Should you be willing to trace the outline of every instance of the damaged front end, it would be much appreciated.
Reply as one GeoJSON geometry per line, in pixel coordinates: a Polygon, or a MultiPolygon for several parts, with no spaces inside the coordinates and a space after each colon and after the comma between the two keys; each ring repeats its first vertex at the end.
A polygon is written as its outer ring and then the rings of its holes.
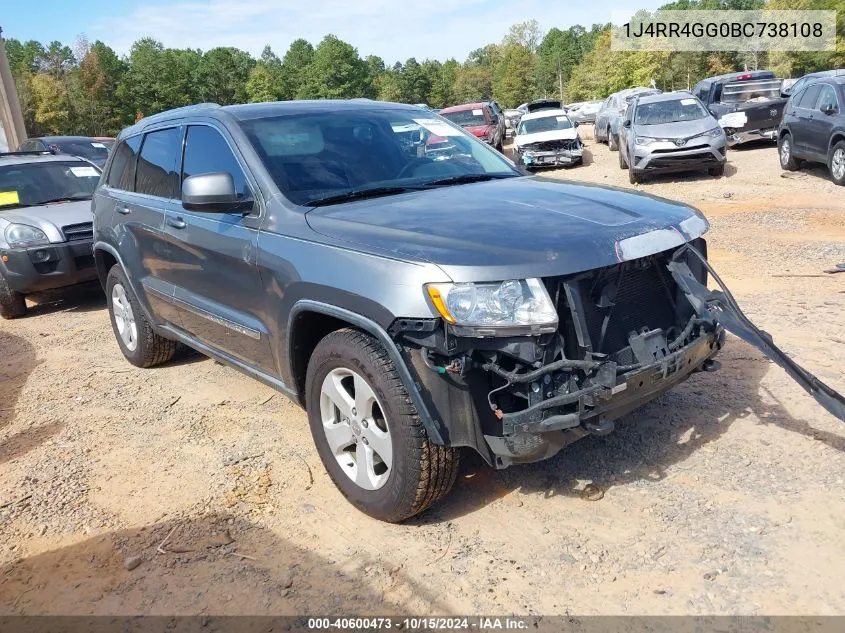
{"type": "Polygon", "coordinates": [[[535,142],[522,145],[519,149],[522,163],[527,167],[566,165],[572,165],[582,160],[583,154],[583,145],[579,137],[573,139],[566,139],[535,142]]]}
{"type": "Polygon", "coordinates": [[[704,255],[706,243],[700,238],[677,248],[581,273],[541,280],[557,314],[556,325],[523,332],[466,328],[437,319],[398,319],[390,330],[408,360],[427,405],[441,420],[443,439],[453,446],[473,446],[490,464],[500,468],[550,457],[564,446],[588,434],[606,434],[614,429],[614,420],[667,391],[696,371],[718,368],[713,358],[723,344],[725,327],[755,345],[781,365],[835,415],[845,420],[845,399],[792,362],[743,316],[728,293],[712,293],[706,289],[709,266],[704,255]]]}

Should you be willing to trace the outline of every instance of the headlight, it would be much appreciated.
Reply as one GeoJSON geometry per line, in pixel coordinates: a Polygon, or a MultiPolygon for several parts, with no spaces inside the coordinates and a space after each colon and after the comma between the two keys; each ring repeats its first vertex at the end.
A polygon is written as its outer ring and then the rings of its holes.
{"type": "Polygon", "coordinates": [[[720,127],[716,127],[712,129],[693,138],[704,137],[719,137],[724,135],[724,130],[720,127]]]}
{"type": "Polygon", "coordinates": [[[553,331],[557,329],[558,317],[547,291],[539,278],[489,283],[438,283],[426,285],[426,291],[434,306],[445,321],[456,326],[487,328],[530,327],[532,331],[553,331]]]}
{"type": "Polygon", "coordinates": [[[25,247],[49,244],[49,240],[44,232],[37,228],[28,225],[18,224],[10,224],[5,231],[5,239],[9,246],[18,248],[25,247]]]}
{"type": "Polygon", "coordinates": [[[658,139],[650,137],[635,137],[635,144],[640,145],[644,145],[646,146],[658,141],[658,139]]]}

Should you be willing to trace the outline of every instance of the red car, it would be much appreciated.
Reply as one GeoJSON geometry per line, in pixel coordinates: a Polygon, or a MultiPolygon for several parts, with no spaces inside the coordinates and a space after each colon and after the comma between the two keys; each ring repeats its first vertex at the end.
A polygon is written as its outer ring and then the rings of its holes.
{"type": "Polygon", "coordinates": [[[449,107],[439,111],[439,115],[462,127],[472,134],[495,148],[501,152],[505,131],[505,120],[496,114],[489,103],[474,103],[449,107]]]}

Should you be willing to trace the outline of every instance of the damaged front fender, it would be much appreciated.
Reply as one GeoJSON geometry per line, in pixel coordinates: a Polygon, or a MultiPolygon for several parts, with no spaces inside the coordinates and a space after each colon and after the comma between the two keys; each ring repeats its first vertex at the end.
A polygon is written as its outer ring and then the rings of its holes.
{"type": "Polygon", "coordinates": [[[756,327],[742,311],[726,286],[701,253],[693,245],[687,244],[676,251],[672,259],[667,265],[673,277],[701,318],[716,321],[726,329],[753,346],[786,371],[788,375],[810,394],[829,412],[840,420],[845,422],[845,398],[814,375],[797,364],[784,352],[774,344],[772,337],[766,332],[756,327]],[[686,262],[682,258],[687,250],[694,254],[709,272],[721,289],[712,291],[696,279],[686,262]]]}

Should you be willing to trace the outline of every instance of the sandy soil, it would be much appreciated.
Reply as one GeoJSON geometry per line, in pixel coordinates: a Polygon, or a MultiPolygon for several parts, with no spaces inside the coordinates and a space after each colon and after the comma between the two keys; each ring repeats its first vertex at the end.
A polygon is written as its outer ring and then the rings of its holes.
{"type": "MultiPolygon", "coordinates": [[[[754,349],[730,337],[717,373],[700,374],[624,420],[610,437],[584,439],[544,463],[495,472],[469,457],[449,498],[427,513],[401,526],[381,524],[353,510],[331,484],[314,450],[303,411],[264,386],[206,358],[189,353],[160,368],[139,371],[124,361],[112,336],[102,297],[97,288],[43,297],[25,319],[0,323],[0,613],[110,614],[477,613],[560,614],[845,614],[845,494],[845,428],[754,349]],[[602,495],[581,493],[588,483],[600,488],[602,495]]],[[[820,169],[782,174],[773,146],[731,150],[725,177],[701,175],[658,178],[635,189],[690,202],[709,215],[711,258],[750,316],[803,365],[843,392],[845,275],[824,275],[822,269],[845,260],[845,198],[820,169]]],[[[584,166],[546,173],[550,177],[628,187],[627,176],[607,148],[590,142],[584,166]]]]}

